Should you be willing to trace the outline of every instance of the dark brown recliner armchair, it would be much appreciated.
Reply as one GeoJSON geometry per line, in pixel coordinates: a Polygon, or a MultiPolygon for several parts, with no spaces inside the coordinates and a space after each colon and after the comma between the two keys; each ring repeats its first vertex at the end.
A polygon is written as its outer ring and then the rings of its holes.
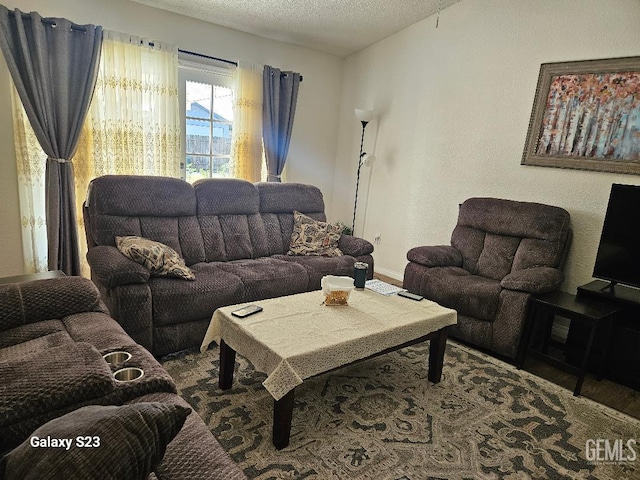
{"type": "Polygon", "coordinates": [[[404,273],[404,288],[458,311],[458,324],[452,327],[451,336],[514,359],[520,346],[528,299],[533,294],[545,293],[559,288],[564,279],[562,270],[571,241],[570,214],[562,208],[542,204],[491,198],[470,198],[460,206],[458,222],[452,234],[451,246],[423,246],[412,248],[407,254],[408,263],[404,273]]]}

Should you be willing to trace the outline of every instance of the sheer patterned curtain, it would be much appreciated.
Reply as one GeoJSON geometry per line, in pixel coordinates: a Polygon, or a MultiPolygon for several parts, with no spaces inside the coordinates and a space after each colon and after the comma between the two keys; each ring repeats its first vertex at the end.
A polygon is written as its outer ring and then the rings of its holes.
{"type": "Polygon", "coordinates": [[[235,94],[234,105],[234,116],[231,152],[231,176],[239,178],[254,182],[260,181],[261,177],[263,161],[262,146],[262,103],[263,93],[262,76],[263,66],[240,61],[234,73],[235,94]]]}
{"type": "Polygon", "coordinates": [[[12,85],[12,99],[14,138],[18,178],[19,199],[24,267],[26,273],[48,272],[48,250],[45,199],[45,168],[47,156],[42,149],[30,124],[21,101],[15,89],[12,85]]]}
{"type": "MultiPolygon", "coordinates": [[[[180,123],[180,112],[178,98],[178,68],[177,47],[157,42],[150,43],[138,37],[104,30],[102,53],[94,96],[80,140],[75,163],[77,202],[79,227],[84,233],[84,227],[81,209],[89,183],[95,177],[110,174],[154,175],[179,177],[181,156],[180,123]]],[[[86,238],[80,237],[80,246],[83,258],[86,251],[86,238]]],[[[87,264],[83,261],[82,269],[83,275],[89,274],[87,264]]]]}
{"type": "Polygon", "coordinates": [[[178,78],[177,47],[157,42],[152,45],[138,37],[104,30],[103,47],[95,92],[81,141],[82,154],[82,165],[77,165],[76,177],[87,184],[92,178],[107,174],[123,174],[179,176],[179,165],[181,156],[180,141],[180,114],[178,102],[178,78]]]}

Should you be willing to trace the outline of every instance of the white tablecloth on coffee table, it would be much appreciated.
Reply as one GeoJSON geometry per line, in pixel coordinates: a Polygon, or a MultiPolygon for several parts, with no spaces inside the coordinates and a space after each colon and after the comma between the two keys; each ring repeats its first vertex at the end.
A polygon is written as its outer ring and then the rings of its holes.
{"type": "Polygon", "coordinates": [[[263,385],[277,401],[305,379],[421,337],[458,322],[456,311],[441,306],[429,300],[415,301],[393,295],[385,296],[367,290],[361,291],[353,290],[350,295],[348,306],[323,306],[324,295],[318,291],[252,302],[263,307],[263,311],[244,318],[233,317],[231,312],[249,303],[220,308],[215,311],[201,347],[201,352],[206,351],[212,340],[219,344],[221,339],[230,347],[250,361],[257,370],[268,375],[263,385]]]}

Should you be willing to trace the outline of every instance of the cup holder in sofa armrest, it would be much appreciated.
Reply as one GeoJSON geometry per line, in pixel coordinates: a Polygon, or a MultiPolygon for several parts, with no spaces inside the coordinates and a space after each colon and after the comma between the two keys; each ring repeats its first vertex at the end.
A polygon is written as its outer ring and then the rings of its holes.
{"type": "Polygon", "coordinates": [[[114,378],[116,382],[129,382],[134,381],[140,379],[144,376],[144,370],[136,367],[125,367],[114,372],[114,378]]]}
{"type": "Polygon", "coordinates": [[[110,369],[111,378],[115,388],[112,394],[104,399],[110,403],[121,404],[137,396],[159,392],[170,392],[174,393],[177,391],[175,383],[168,373],[149,351],[137,344],[128,344],[101,351],[102,361],[105,366],[110,369]],[[123,353],[115,358],[106,356],[119,352],[123,353]],[[108,364],[109,358],[118,363],[108,364]]]}
{"type": "Polygon", "coordinates": [[[103,359],[111,366],[122,364],[128,361],[132,357],[131,353],[124,351],[114,351],[103,355],[103,359]]]}

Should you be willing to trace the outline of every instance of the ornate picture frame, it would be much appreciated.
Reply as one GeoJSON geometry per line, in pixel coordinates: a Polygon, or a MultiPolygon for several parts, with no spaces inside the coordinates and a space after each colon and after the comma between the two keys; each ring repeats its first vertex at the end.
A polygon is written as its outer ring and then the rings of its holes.
{"type": "Polygon", "coordinates": [[[612,172],[628,174],[640,174],[640,56],[620,58],[541,64],[539,76],[521,164],[528,165],[612,172]]]}

